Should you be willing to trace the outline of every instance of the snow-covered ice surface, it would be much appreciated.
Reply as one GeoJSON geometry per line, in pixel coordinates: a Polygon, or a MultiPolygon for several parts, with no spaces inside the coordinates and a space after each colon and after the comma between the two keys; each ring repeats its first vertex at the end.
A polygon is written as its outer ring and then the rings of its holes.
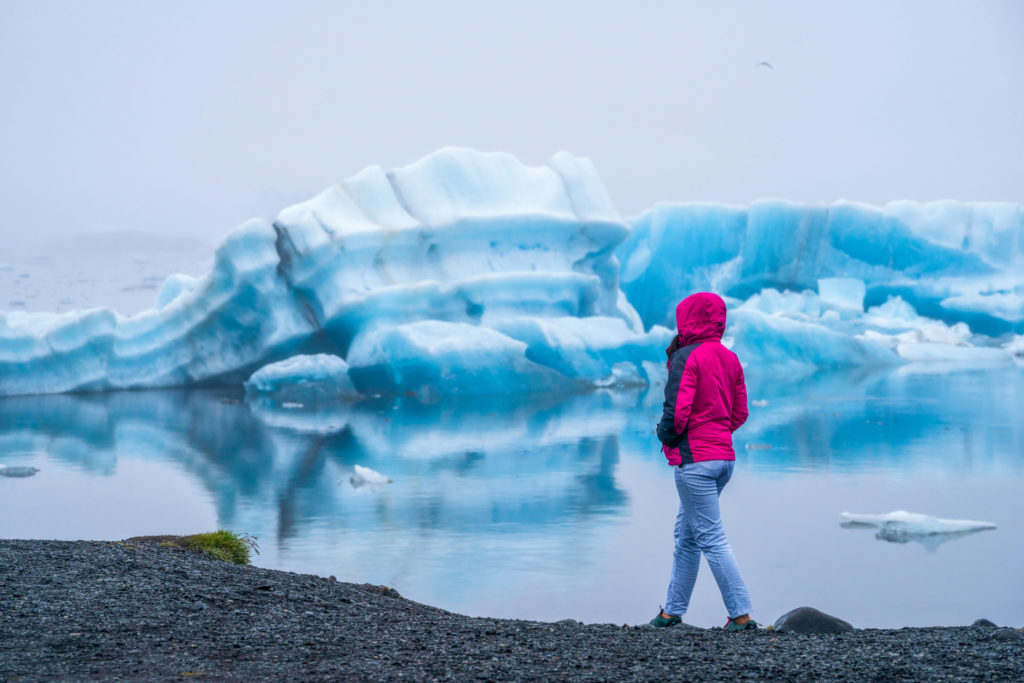
{"type": "MultiPolygon", "coordinates": [[[[731,306],[726,340],[752,372],[803,374],[821,369],[905,364],[996,365],[1019,362],[1024,320],[1024,211],[1017,203],[894,202],[878,208],[844,201],[815,207],[768,200],[742,207],[713,204],[660,204],[626,223],[616,211],[590,161],[560,152],[542,167],[527,167],[510,155],[446,148],[390,173],[374,165],[309,200],[284,209],[273,223],[253,218],[226,235],[204,277],[158,268],[167,278],[142,283],[153,308],[129,314],[106,306],[69,309],[71,298],[44,314],[14,298],[0,315],[0,395],[197,385],[239,385],[261,367],[297,355],[332,354],[348,364],[346,378],[361,396],[415,394],[427,401],[447,395],[545,392],[643,384],[658,378],[677,300],[696,290],[711,290],[725,295],[731,306]]],[[[4,259],[0,280],[17,289],[35,286],[27,264],[4,259]]],[[[279,383],[300,386],[307,368],[295,366],[298,374],[279,383]]],[[[146,240],[121,236],[104,253],[117,257],[120,242],[146,240]]],[[[37,275],[53,265],[42,255],[37,275]]]]}

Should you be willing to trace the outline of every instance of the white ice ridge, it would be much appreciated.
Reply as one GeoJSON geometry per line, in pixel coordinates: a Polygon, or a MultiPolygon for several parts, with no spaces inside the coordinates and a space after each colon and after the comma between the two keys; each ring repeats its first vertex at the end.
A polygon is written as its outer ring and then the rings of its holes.
{"type": "Polygon", "coordinates": [[[658,358],[671,333],[658,327],[647,333],[618,286],[618,264],[612,252],[630,231],[612,205],[590,161],[559,152],[545,166],[530,168],[507,154],[445,148],[407,167],[387,172],[375,165],[306,202],[284,209],[273,223],[254,218],[232,231],[217,250],[213,271],[197,281],[175,275],[160,293],[158,307],[127,318],[103,308],[60,314],[0,313],[0,395],[241,382],[262,365],[300,353],[331,353],[347,361],[357,389],[365,394],[420,390],[422,382],[455,386],[468,393],[506,390],[506,385],[526,391],[609,382],[623,376],[644,377],[642,362],[658,358]],[[480,372],[453,374],[466,361],[480,372]],[[632,362],[632,374],[615,365],[632,362]]]}
{"type": "MultiPolygon", "coordinates": [[[[950,323],[967,322],[973,331],[992,336],[1024,332],[1024,208],[1017,203],[939,201],[928,203],[901,201],[878,207],[844,201],[828,205],[803,205],[780,201],[758,201],[747,207],[707,203],[659,204],[631,220],[633,232],[616,250],[622,264],[621,286],[647,325],[669,323],[680,292],[709,290],[743,300],[763,289],[794,290],[816,289],[822,279],[849,278],[861,281],[867,305],[879,305],[891,296],[900,296],[924,316],[950,323]]],[[[823,298],[849,295],[848,290],[819,290],[823,298]]]]}
{"type": "Polygon", "coordinates": [[[841,519],[848,524],[876,527],[909,536],[925,536],[941,534],[953,534],[997,528],[995,524],[983,521],[942,519],[928,515],[899,510],[884,514],[863,514],[844,512],[840,513],[841,519]]]}

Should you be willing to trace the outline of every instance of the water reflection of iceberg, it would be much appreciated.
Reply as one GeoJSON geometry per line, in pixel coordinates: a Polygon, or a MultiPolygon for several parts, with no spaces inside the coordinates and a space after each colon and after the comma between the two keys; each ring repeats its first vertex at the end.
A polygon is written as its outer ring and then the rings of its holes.
{"type": "Polygon", "coordinates": [[[752,406],[749,422],[736,434],[736,450],[744,449],[748,466],[757,473],[772,475],[804,469],[824,468],[856,472],[868,470],[895,471],[927,469],[930,475],[982,470],[1024,471],[1024,450],[1016,446],[1024,442],[1024,423],[1017,418],[1024,408],[1024,375],[1018,367],[998,371],[953,371],[942,374],[914,374],[899,370],[870,370],[821,374],[792,381],[748,372],[748,393],[753,400],[769,400],[769,406],[752,406]],[[771,449],[745,451],[746,444],[771,444],[771,449]]]}
{"type": "MultiPolygon", "coordinates": [[[[571,594],[598,575],[605,584],[588,598],[600,602],[632,548],[659,537],[654,526],[633,526],[658,512],[649,502],[671,492],[671,478],[652,431],[662,408],[660,386],[645,393],[607,392],[522,403],[493,399],[425,406],[413,401],[295,409],[243,402],[241,394],[202,390],[0,398],[0,464],[40,466],[46,475],[11,483],[9,489],[33,500],[32,516],[52,518],[32,527],[37,537],[60,536],[68,515],[79,517],[78,529],[118,508],[111,500],[77,498],[75,510],[61,500],[64,491],[131,485],[139,501],[162,500],[165,505],[137,511],[141,523],[161,526],[132,533],[172,532],[179,521],[175,495],[181,492],[203,509],[195,524],[243,530],[261,538],[260,565],[391,585],[414,599],[472,613],[503,595],[502,614],[565,616],[546,612],[554,595],[571,594]],[[371,468],[395,480],[378,490],[355,490],[348,481],[356,465],[371,468]]],[[[751,420],[736,436],[742,484],[789,491],[789,482],[766,482],[767,478],[793,477],[794,486],[842,484],[838,492],[854,492],[849,508],[878,504],[871,487],[893,481],[920,481],[915,506],[938,479],[975,478],[974,487],[1005,474],[1018,478],[1024,472],[1021,369],[922,376],[888,373],[836,373],[793,381],[763,381],[749,368],[750,398],[769,403],[751,407],[751,420]],[[772,450],[746,450],[746,443],[771,443],[772,450]]],[[[830,492],[811,497],[823,515],[835,504],[830,492]]],[[[782,506],[805,517],[808,503],[802,496],[782,506]]],[[[943,540],[933,537],[907,540],[933,548],[943,540]]],[[[106,528],[93,526],[93,537],[114,538],[106,528]]],[[[9,535],[22,533],[14,520],[9,535]]]]}
{"type": "Polygon", "coordinates": [[[904,544],[911,542],[919,543],[929,552],[934,552],[938,547],[947,542],[982,532],[985,529],[977,529],[965,531],[925,535],[909,534],[903,530],[889,526],[884,526],[876,532],[875,537],[880,540],[904,544]]]}
{"type": "Polygon", "coordinates": [[[507,406],[498,401],[426,407],[413,401],[391,404],[341,405],[334,410],[275,409],[224,400],[223,392],[195,390],[25,397],[0,400],[0,446],[45,452],[56,461],[92,475],[112,474],[120,457],[164,460],[193,475],[212,496],[221,525],[265,529],[270,521],[280,539],[300,535],[305,525],[327,523],[343,527],[410,527],[472,532],[485,528],[496,533],[548,525],[561,525],[623,506],[627,498],[615,481],[615,467],[619,460],[618,434],[626,418],[609,404],[603,412],[589,400],[586,409],[569,410],[563,405],[507,406]],[[347,496],[337,480],[348,477],[356,464],[385,472],[401,483],[400,491],[375,505],[347,496]]]}

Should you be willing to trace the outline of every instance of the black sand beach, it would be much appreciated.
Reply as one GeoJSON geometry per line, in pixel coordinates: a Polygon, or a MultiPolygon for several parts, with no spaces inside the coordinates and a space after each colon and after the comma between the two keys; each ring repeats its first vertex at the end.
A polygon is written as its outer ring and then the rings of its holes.
{"type": "Polygon", "coordinates": [[[230,564],[188,551],[149,543],[25,541],[0,540],[0,680],[101,679],[138,680],[406,680],[722,680],[740,678],[763,680],[1024,680],[1024,638],[1019,631],[981,627],[869,629],[834,635],[797,635],[766,631],[736,633],[685,627],[661,630],[609,624],[548,623],[467,617],[406,600],[387,587],[341,583],[325,578],[230,564]]]}

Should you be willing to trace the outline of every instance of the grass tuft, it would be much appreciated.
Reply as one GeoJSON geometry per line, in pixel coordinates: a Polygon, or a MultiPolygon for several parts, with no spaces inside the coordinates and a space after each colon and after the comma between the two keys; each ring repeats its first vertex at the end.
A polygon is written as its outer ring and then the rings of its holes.
{"type": "Polygon", "coordinates": [[[250,564],[252,553],[259,554],[259,549],[256,537],[225,530],[186,536],[159,536],[137,537],[127,540],[156,542],[165,547],[178,547],[198,551],[220,560],[241,564],[250,564]]]}
{"type": "Polygon", "coordinates": [[[218,531],[181,537],[181,547],[197,550],[215,558],[239,564],[250,564],[250,552],[258,552],[255,538],[225,530],[218,531]]]}

